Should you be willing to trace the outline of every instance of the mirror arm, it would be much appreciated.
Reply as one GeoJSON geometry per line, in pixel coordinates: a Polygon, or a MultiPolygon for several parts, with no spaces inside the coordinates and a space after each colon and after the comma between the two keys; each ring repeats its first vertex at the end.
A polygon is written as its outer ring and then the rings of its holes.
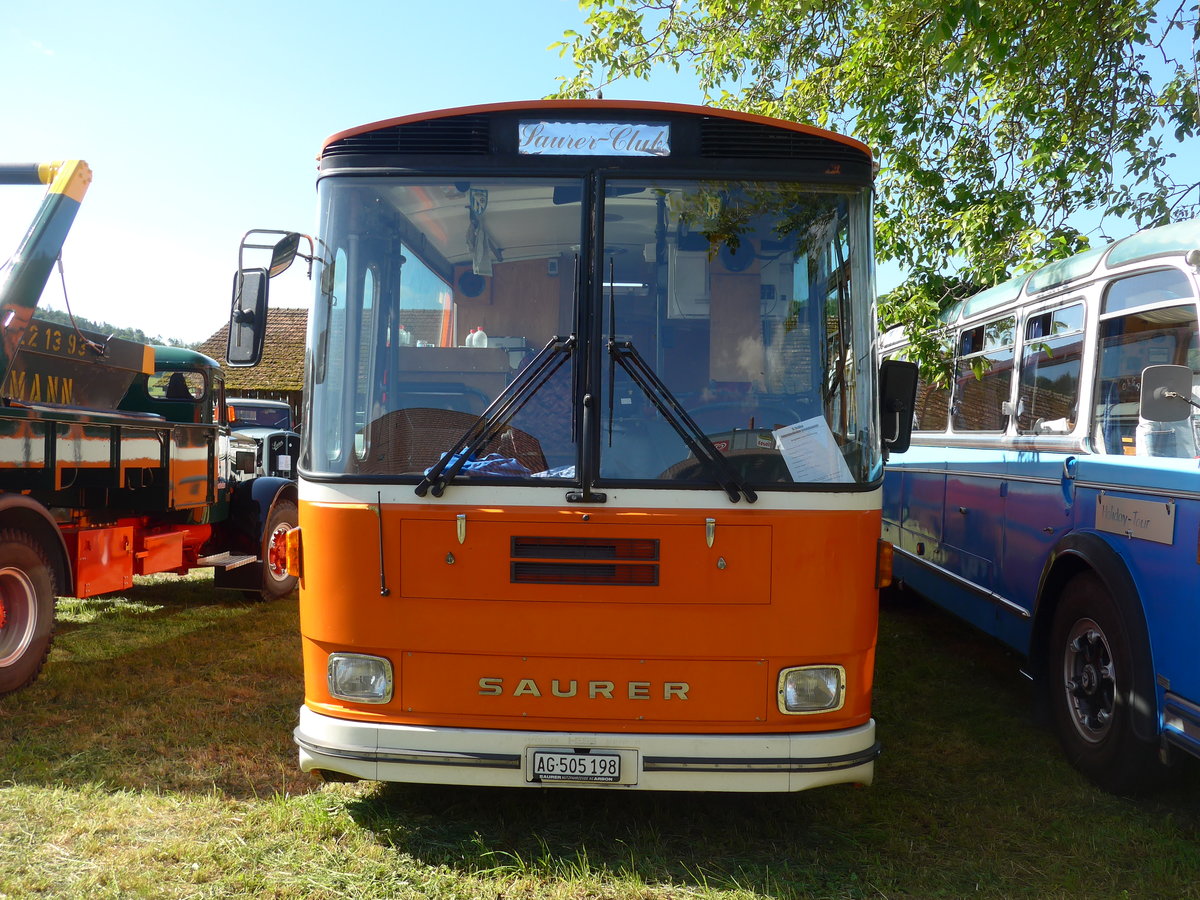
{"type": "Polygon", "coordinates": [[[894,426],[890,433],[891,437],[883,436],[883,444],[890,447],[900,438],[900,415],[904,405],[900,401],[892,400],[889,406],[894,415],[894,426]]]}
{"type": "Polygon", "coordinates": [[[1178,399],[1183,401],[1196,409],[1200,409],[1200,404],[1191,398],[1184,395],[1176,391],[1160,388],[1156,391],[1156,395],[1165,399],[1178,399]]]}

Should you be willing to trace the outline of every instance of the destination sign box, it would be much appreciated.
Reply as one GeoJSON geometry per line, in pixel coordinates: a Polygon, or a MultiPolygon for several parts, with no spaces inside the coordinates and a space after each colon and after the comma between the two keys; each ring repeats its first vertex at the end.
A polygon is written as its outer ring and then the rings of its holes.
{"type": "Polygon", "coordinates": [[[671,156],[670,125],[666,123],[604,123],[536,120],[524,120],[519,123],[518,146],[520,155],[660,157],[671,156]]]}

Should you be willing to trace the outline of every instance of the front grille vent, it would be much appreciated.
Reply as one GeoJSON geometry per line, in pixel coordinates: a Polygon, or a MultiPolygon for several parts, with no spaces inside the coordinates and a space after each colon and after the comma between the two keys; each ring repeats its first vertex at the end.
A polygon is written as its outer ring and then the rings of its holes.
{"type": "Polygon", "coordinates": [[[521,584],[546,584],[652,586],[658,584],[659,570],[659,541],[651,539],[628,539],[533,537],[513,537],[511,545],[511,582],[521,584]]]}
{"type": "Polygon", "coordinates": [[[482,115],[466,115],[398,124],[374,131],[349,136],[331,143],[325,149],[323,155],[364,154],[473,155],[490,153],[490,118],[482,115]]]}

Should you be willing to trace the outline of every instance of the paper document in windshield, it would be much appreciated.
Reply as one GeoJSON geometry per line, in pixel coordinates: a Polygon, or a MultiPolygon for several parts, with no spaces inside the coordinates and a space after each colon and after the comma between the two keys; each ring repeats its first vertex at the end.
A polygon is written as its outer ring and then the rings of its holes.
{"type": "Polygon", "coordinates": [[[777,446],[781,451],[785,462],[793,480],[797,482],[838,483],[852,483],[854,479],[835,441],[832,431],[822,416],[817,416],[773,431],[777,446]]]}

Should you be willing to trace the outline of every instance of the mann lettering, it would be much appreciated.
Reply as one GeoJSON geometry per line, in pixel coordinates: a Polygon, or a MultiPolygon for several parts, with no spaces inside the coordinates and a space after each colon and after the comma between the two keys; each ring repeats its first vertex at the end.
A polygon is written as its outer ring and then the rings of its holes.
{"type": "Polygon", "coordinates": [[[6,392],[11,396],[26,402],[44,402],[74,405],[74,378],[33,373],[31,377],[28,372],[13,370],[6,383],[6,392]]]}

